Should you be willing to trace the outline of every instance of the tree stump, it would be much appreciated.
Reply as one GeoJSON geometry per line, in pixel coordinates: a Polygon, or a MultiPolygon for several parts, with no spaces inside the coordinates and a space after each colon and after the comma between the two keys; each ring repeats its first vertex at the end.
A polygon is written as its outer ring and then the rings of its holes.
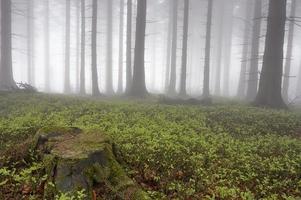
{"type": "Polygon", "coordinates": [[[113,145],[111,139],[104,134],[95,131],[85,132],[77,128],[61,128],[54,127],[41,129],[36,135],[34,141],[34,148],[41,157],[44,163],[48,177],[47,181],[52,183],[52,187],[46,184],[44,194],[45,199],[52,199],[57,193],[64,193],[73,194],[80,190],[84,190],[87,196],[87,199],[92,199],[94,194],[93,189],[95,185],[105,183],[118,197],[118,199],[131,199],[136,200],[150,199],[145,192],[144,192],[127,176],[122,168],[116,160],[113,151],[113,145]]]}

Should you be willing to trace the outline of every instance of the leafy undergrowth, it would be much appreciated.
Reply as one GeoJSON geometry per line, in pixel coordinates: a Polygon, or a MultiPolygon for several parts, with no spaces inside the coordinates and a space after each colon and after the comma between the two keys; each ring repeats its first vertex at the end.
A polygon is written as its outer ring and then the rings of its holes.
{"type": "MultiPolygon", "coordinates": [[[[301,113],[295,112],[267,110],[237,105],[219,105],[210,107],[192,106],[175,106],[159,105],[152,102],[133,101],[103,100],[57,96],[50,96],[39,94],[0,94],[0,149],[4,150],[33,136],[38,129],[45,126],[74,126],[85,129],[98,129],[111,135],[117,147],[118,158],[127,171],[128,175],[134,179],[155,199],[243,199],[247,200],[256,199],[297,199],[301,197],[301,113]]],[[[40,164],[33,159],[31,154],[29,161],[24,159],[23,164],[8,165],[2,164],[0,171],[0,192],[5,198],[11,195],[18,195],[26,199],[38,199],[39,189],[45,178],[41,175],[40,164]]]]}

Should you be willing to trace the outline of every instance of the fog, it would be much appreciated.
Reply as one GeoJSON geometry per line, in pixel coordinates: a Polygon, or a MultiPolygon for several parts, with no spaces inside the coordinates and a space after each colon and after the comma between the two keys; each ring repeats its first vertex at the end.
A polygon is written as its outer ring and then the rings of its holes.
{"type": "MultiPolygon", "coordinates": [[[[172,97],[177,97],[180,92],[181,80],[186,84],[184,97],[202,97],[204,92],[205,66],[208,67],[209,88],[210,96],[232,97],[250,101],[254,100],[258,91],[266,43],[268,11],[271,6],[268,0],[152,0],[148,0],[146,9],[144,67],[145,83],[148,93],[157,94],[166,94],[172,97]],[[187,49],[183,49],[184,31],[184,4],[188,2],[188,26],[187,49]],[[212,8],[211,23],[208,24],[209,10],[210,1],[213,3],[212,8]],[[208,63],[206,63],[206,45],[209,49],[208,63]],[[170,89],[170,84],[175,84],[175,89],[170,89]],[[187,56],[182,59],[186,52],[187,56]],[[255,92],[251,93],[252,87],[255,92]]],[[[141,30],[136,28],[138,22],[143,21],[143,4],[145,0],[132,1],[132,16],[128,15],[130,1],[125,0],[1,0],[1,6],[7,6],[5,2],[11,2],[11,18],[12,60],[13,80],[17,83],[29,83],[40,91],[49,93],[92,94],[92,32],[92,16],[93,6],[97,1],[96,54],[97,85],[101,94],[113,95],[127,93],[127,87],[136,75],[134,66],[137,58],[142,52],[137,50],[141,41],[136,41],[141,30]],[[141,3],[141,16],[136,16],[140,7],[136,3],[141,3]],[[80,91],[83,79],[85,91],[80,91]],[[129,19],[131,19],[131,31],[129,25],[129,19]],[[82,40],[85,31],[84,45],[82,40]],[[82,52],[84,46],[84,62],[82,52]],[[83,68],[85,73],[80,74],[83,68]],[[110,14],[110,6],[113,6],[110,14]],[[70,20],[68,13],[70,9],[70,20]],[[70,50],[68,43],[70,39],[70,50]],[[47,11],[48,4],[49,16],[47,11]]],[[[286,2],[286,17],[284,43],[282,47],[283,54],[282,71],[282,97],[286,103],[297,103],[301,94],[301,62],[300,37],[301,33],[300,12],[300,2],[296,0],[276,0],[286,2]]],[[[1,8],[1,31],[8,20],[3,18],[7,9],[1,8]]],[[[3,44],[0,51],[9,51],[3,44]]],[[[2,61],[2,68],[7,68],[2,61]]]]}

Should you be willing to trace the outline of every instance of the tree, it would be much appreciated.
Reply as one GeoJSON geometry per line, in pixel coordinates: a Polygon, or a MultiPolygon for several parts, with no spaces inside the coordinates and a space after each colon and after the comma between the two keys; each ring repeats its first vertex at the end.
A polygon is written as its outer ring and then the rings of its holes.
{"type": "Polygon", "coordinates": [[[16,88],[16,85],[13,77],[12,64],[12,33],[11,29],[12,25],[11,16],[11,0],[1,0],[1,55],[0,76],[0,90],[8,90],[16,88]]]}
{"type": "Polygon", "coordinates": [[[294,17],[296,13],[296,9],[297,5],[296,4],[296,0],[292,0],[291,3],[290,19],[289,26],[288,35],[287,50],[286,54],[285,65],[284,69],[285,69],[284,73],[283,84],[283,92],[282,90],[283,97],[285,101],[288,101],[289,84],[291,67],[292,52],[293,50],[294,32],[295,27],[294,24],[294,17]]]}
{"type": "Polygon", "coordinates": [[[71,4],[70,0],[66,0],[66,16],[65,21],[66,19],[65,36],[65,72],[64,85],[64,89],[65,93],[70,93],[70,14],[71,4]]]}
{"type": "Polygon", "coordinates": [[[126,94],[129,94],[131,89],[132,83],[132,0],[128,0],[127,3],[127,18],[126,43],[126,94]]]}
{"type": "Polygon", "coordinates": [[[118,85],[118,93],[122,93],[123,91],[123,53],[124,47],[123,49],[124,35],[124,0],[120,0],[120,14],[119,37],[119,62],[118,85]]]}
{"type": "Polygon", "coordinates": [[[251,54],[250,69],[248,78],[247,97],[248,100],[253,101],[256,96],[258,88],[259,71],[258,67],[259,53],[260,42],[261,24],[262,18],[261,20],[262,10],[262,1],[260,0],[255,0],[254,17],[253,22],[252,41],[251,54]]]}
{"type": "Polygon", "coordinates": [[[166,92],[168,92],[168,88],[170,79],[170,75],[171,61],[171,53],[172,31],[172,24],[173,20],[172,17],[173,13],[172,4],[172,0],[168,0],[169,11],[168,20],[168,29],[167,33],[166,54],[166,64],[165,81],[165,88],[164,88],[166,92]]]}
{"type": "Polygon", "coordinates": [[[186,90],[187,68],[187,51],[188,33],[189,15],[189,0],[185,0],[184,3],[184,13],[183,32],[183,38],[182,43],[183,41],[182,48],[182,62],[181,73],[180,92],[180,96],[184,96],[184,98],[187,94],[186,90]]]}
{"type": "Polygon", "coordinates": [[[28,65],[27,74],[28,82],[30,85],[34,85],[35,80],[34,73],[34,10],[34,5],[33,0],[28,0],[27,5],[27,67],[28,65]]]}
{"type": "Polygon", "coordinates": [[[113,0],[108,0],[107,3],[107,45],[107,61],[106,68],[107,66],[106,81],[106,93],[111,95],[112,94],[114,93],[113,86],[113,62],[112,58],[113,42],[113,0]]]}
{"type": "Polygon", "coordinates": [[[249,49],[250,45],[249,46],[250,38],[250,27],[251,23],[250,22],[252,15],[251,9],[249,8],[252,8],[252,1],[248,0],[247,0],[245,13],[244,26],[243,46],[242,55],[241,65],[240,72],[238,88],[237,96],[241,99],[245,98],[246,92],[246,86],[247,88],[246,79],[247,67],[249,63],[248,60],[249,53],[249,49]]]}
{"type": "Polygon", "coordinates": [[[207,101],[209,100],[210,102],[210,70],[211,46],[211,36],[212,20],[213,4],[213,0],[208,0],[207,22],[206,29],[206,38],[205,57],[204,75],[203,90],[203,99],[207,101]]]}
{"type": "Polygon", "coordinates": [[[133,81],[131,90],[131,94],[132,96],[141,97],[145,96],[148,93],[146,88],[145,79],[145,65],[144,61],[145,55],[145,39],[146,23],[146,19],[147,1],[145,0],[140,0],[138,1],[137,2],[137,9],[136,30],[136,39],[134,60],[133,81]]]}
{"type": "Polygon", "coordinates": [[[178,5],[178,0],[173,0],[173,13],[172,17],[173,21],[172,40],[172,47],[171,52],[172,50],[171,57],[171,64],[170,79],[168,92],[170,95],[174,95],[176,92],[176,77],[177,59],[177,31],[178,5]]]}
{"type": "Polygon", "coordinates": [[[282,108],[286,107],[281,94],[281,89],[283,66],[283,50],[285,30],[286,12],[286,0],[270,0],[269,3],[268,21],[266,38],[264,55],[263,62],[263,66],[260,78],[259,90],[255,101],[255,105],[275,108],[282,108]]]}
{"type": "Polygon", "coordinates": [[[98,11],[97,13],[98,7],[98,0],[93,0],[92,7],[92,26],[91,45],[91,54],[92,52],[91,62],[92,82],[92,96],[99,96],[100,94],[98,83],[98,79],[97,60],[97,17],[98,11]]]}
{"type": "Polygon", "coordinates": [[[85,84],[85,42],[86,44],[85,39],[85,0],[81,0],[81,61],[80,78],[80,94],[84,94],[86,93],[85,84]]]}
{"type": "Polygon", "coordinates": [[[80,27],[80,0],[76,0],[75,2],[76,6],[76,81],[75,85],[76,91],[77,93],[79,89],[80,75],[80,27]]]}
{"type": "Polygon", "coordinates": [[[44,56],[45,72],[44,76],[45,80],[45,91],[48,92],[50,91],[50,48],[49,31],[49,0],[45,0],[45,5],[44,26],[44,56]]]}

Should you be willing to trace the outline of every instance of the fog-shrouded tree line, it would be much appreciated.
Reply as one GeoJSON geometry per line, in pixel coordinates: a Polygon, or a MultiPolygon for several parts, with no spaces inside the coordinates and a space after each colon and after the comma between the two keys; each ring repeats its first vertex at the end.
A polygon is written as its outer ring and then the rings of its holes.
{"type": "Polygon", "coordinates": [[[0,90],[15,90],[19,83],[27,83],[44,92],[102,96],[124,95],[138,97],[142,97],[152,94],[162,94],[175,98],[199,98],[211,103],[211,97],[233,97],[251,102],[256,105],[279,108],[285,107],[289,104],[301,102],[301,14],[301,2],[296,0],[129,0],[1,0],[1,52],[0,75],[0,90]]]}

